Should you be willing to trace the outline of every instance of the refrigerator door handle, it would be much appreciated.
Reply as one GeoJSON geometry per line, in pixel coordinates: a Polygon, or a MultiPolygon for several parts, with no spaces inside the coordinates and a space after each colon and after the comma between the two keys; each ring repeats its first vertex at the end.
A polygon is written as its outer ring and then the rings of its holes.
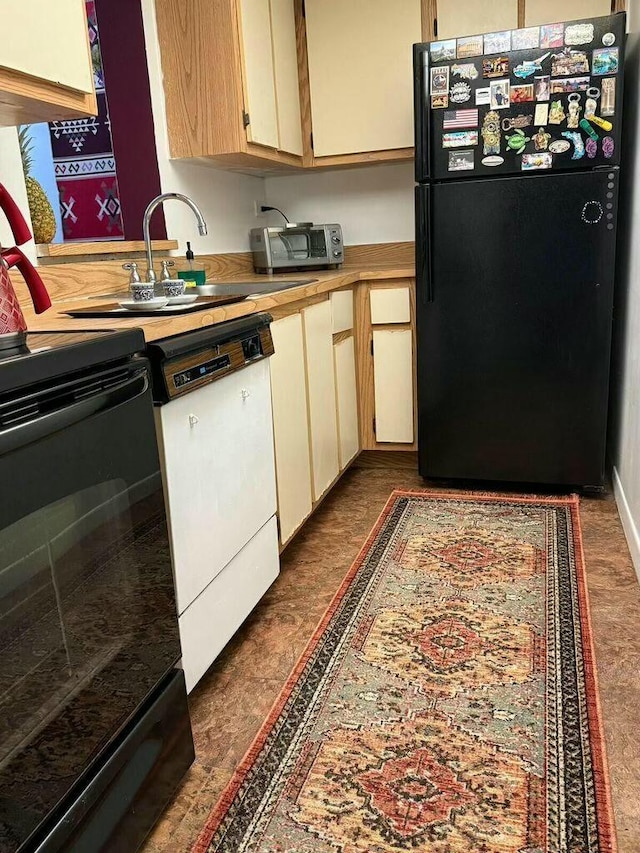
{"type": "Polygon", "coordinates": [[[429,71],[429,48],[427,44],[414,44],[413,49],[414,95],[415,177],[417,183],[426,182],[430,177],[430,104],[428,87],[429,71]]]}
{"type": "Polygon", "coordinates": [[[417,186],[416,191],[416,237],[415,241],[416,251],[416,265],[417,281],[420,286],[420,299],[423,304],[433,303],[434,299],[431,242],[431,186],[417,186]]]}

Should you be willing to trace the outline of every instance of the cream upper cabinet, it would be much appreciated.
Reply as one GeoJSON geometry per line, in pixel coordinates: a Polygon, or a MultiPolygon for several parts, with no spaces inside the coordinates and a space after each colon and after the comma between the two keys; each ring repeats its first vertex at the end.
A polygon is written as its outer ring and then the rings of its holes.
{"type": "Polygon", "coordinates": [[[577,19],[603,16],[611,14],[611,0],[559,0],[526,0],[525,7],[525,25],[528,26],[577,19]]]}
{"type": "Polygon", "coordinates": [[[299,155],[303,153],[297,52],[296,45],[296,30],[293,0],[271,0],[271,15],[273,60],[279,139],[279,149],[286,152],[299,155]]]}
{"type": "Polygon", "coordinates": [[[0,17],[5,25],[0,43],[0,66],[43,80],[81,92],[93,93],[93,73],[88,49],[87,21],[84,0],[55,0],[54,4],[45,0],[0,0],[0,17]]]}
{"type": "Polygon", "coordinates": [[[413,146],[412,44],[421,41],[421,0],[306,0],[305,6],[314,156],[316,157],[405,148],[413,146]]]}
{"type": "Polygon", "coordinates": [[[269,0],[241,0],[241,27],[244,57],[246,110],[251,118],[247,130],[247,137],[250,141],[278,148],[278,128],[273,60],[270,7],[269,0]]]}
{"type": "Polygon", "coordinates": [[[295,23],[293,0],[241,0],[241,25],[244,67],[244,83],[247,112],[249,116],[247,135],[248,141],[268,146],[294,154],[302,155],[302,145],[295,23]]]}
{"type": "MultiPolygon", "coordinates": [[[[437,39],[443,39],[509,29],[516,29],[518,25],[518,0],[437,0],[437,39]]],[[[531,0],[526,0],[527,5],[531,0]]]]}
{"type": "Polygon", "coordinates": [[[304,330],[312,464],[313,496],[317,501],[328,488],[339,473],[339,461],[337,419],[336,392],[333,358],[332,312],[329,298],[302,311],[304,330]]]}
{"type": "Polygon", "coordinates": [[[0,18],[5,24],[0,42],[0,126],[11,126],[26,123],[68,119],[97,113],[84,0],[58,0],[53,4],[44,0],[0,0],[0,18]]]}

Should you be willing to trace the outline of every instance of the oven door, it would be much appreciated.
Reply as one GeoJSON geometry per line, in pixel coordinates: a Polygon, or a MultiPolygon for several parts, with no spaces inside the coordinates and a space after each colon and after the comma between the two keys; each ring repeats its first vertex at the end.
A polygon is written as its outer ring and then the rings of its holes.
{"type": "Polygon", "coordinates": [[[81,776],[86,781],[95,763],[168,671],[178,662],[180,651],[166,520],[146,360],[140,360],[76,380],[68,380],[19,399],[0,403],[0,637],[3,664],[0,673],[0,853],[26,849],[42,821],[60,804],[81,776]]]}

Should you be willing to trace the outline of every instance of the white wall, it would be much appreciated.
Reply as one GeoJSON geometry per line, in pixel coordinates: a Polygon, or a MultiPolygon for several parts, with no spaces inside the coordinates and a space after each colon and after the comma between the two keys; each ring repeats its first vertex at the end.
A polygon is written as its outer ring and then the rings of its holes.
{"type": "MultiPolygon", "coordinates": [[[[312,221],[318,223],[338,223],[343,226],[345,245],[409,241],[414,241],[414,171],[413,162],[395,165],[366,167],[355,169],[265,178],[267,204],[281,208],[292,221],[312,221]]],[[[277,213],[269,213],[269,224],[280,224],[282,219],[277,213]]]]}
{"type": "Polygon", "coordinates": [[[613,372],[614,402],[612,414],[614,485],[618,506],[636,568],[640,579],[640,147],[637,143],[640,133],[640,0],[628,0],[628,23],[629,33],[625,71],[625,150],[628,154],[627,162],[623,162],[623,188],[620,211],[620,232],[618,267],[620,272],[617,288],[613,372]]]}
{"type": "Polygon", "coordinates": [[[163,192],[181,192],[191,197],[201,209],[208,226],[208,236],[199,237],[193,213],[184,205],[174,201],[164,205],[168,238],[180,240],[180,253],[184,252],[185,241],[190,240],[195,253],[213,253],[249,251],[248,229],[255,226],[254,201],[264,199],[264,182],[262,178],[227,172],[202,165],[170,160],[166,123],[162,75],[156,24],[154,0],[142,0],[143,15],[161,187],[163,192]]]}

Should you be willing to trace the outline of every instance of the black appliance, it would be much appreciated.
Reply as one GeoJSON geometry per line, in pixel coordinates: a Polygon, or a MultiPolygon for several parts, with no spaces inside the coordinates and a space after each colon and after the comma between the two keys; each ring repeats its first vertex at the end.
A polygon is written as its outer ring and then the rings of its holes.
{"type": "Polygon", "coordinates": [[[620,149],[625,14],[414,45],[416,162],[417,350],[420,473],[427,477],[602,487],[604,480],[620,149]]]}
{"type": "Polygon", "coordinates": [[[142,332],[136,329],[122,332],[31,333],[23,348],[0,358],[0,640],[3,664],[0,676],[0,853],[23,851],[136,851],[194,758],[183,673],[178,667],[180,648],[169,546],[149,380],[142,332]]]}

